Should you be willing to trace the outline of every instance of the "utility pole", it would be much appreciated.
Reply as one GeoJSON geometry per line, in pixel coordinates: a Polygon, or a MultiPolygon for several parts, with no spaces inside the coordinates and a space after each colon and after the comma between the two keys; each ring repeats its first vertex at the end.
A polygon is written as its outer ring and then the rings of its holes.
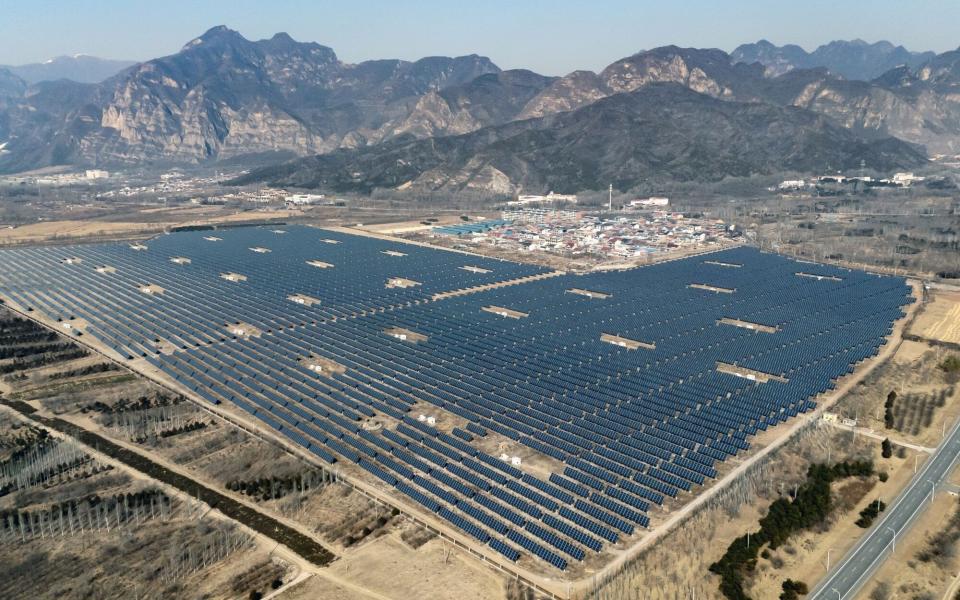
{"type": "Polygon", "coordinates": [[[609,185],[608,206],[608,211],[612,212],[612,184],[609,185]]]}

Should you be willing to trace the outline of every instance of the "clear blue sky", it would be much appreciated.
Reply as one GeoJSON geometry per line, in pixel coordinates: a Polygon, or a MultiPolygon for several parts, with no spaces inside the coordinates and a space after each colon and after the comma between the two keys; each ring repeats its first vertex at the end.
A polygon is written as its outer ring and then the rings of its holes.
{"type": "Polygon", "coordinates": [[[889,40],[912,49],[943,51],[960,46],[960,3],[956,0],[724,0],[555,0],[445,0],[363,0],[341,1],[317,0],[151,0],[0,0],[0,65],[41,61],[56,55],[82,53],[111,58],[143,60],[176,52],[183,44],[214,25],[225,24],[251,39],[260,39],[284,30],[300,41],[315,41],[333,48],[342,60],[353,62],[374,58],[414,59],[430,55],[484,54],[504,68],[527,67],[546,74],[563,74],[576,69],[597,70],[615,60],[640,50],[667,44],[732,49],[738,44],[764,38],[779,44],[796,42],[809,50],[831,39],[889,40]]]}

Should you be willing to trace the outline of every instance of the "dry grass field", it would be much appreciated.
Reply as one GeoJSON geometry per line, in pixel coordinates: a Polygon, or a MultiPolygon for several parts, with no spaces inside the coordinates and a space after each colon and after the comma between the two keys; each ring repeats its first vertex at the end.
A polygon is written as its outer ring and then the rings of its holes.
{"type": "Polygon", "coordinates": [[[345,560],[333,564],[330,569],[336,575],[389,598],[416,598],[426,600],[446,600],[452,598],[463,600],[484,600],[505,597],[505,577],[482,564],[438,538],[432,540],[414,550],[401,540],[398,533],[392,533],[360,547],[345,560]]]}
{"type": "Polygon", "coordinates": [[[882,374],[867,379],[855,388],[838,407],[838,411],[846,417],[858,419],[859,426],[874,434],[933,448],[938,444],[946,427],[960,416],[960,386],[949,382],[937,365],[948,354],[924,344],[906,341],[882,374]],[[892,408],[892,427],[886,427],[885,402],[892,391],[896,395],[892,408]]]}
{"type": "Polygon", "coordinates": [[[301,211],[282,210],[237,210],[218,207],[148,208],[124,215],[123,219],[85,220],[52,220],[34,223],[12,228],[0,228],[0,246],[85,240],[141,237],[158,233],[175,226],[192,226],[236,223],[250,221],[282,221],[300,217],[301,211]]]}
{"type": "Polygon", "coordinates": [[[932,291],[931,296],[931,301],[926,307],[923,314],[918,317],[911,328],[910,333],[927,338],[956,344],[960,344],[960,293],[941,291],[932,291]]]}

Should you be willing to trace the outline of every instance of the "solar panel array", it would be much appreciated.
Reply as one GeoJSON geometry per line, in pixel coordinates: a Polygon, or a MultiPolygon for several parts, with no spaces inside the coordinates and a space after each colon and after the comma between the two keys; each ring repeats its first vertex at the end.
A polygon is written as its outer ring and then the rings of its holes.
{"type": "Polygon", "coordinates": [[[283,233],[257,228],[162,235],[138,251],[124,244],[5,250],[0,255],[0,293],[19,304],[59,319],[83,318],[88,332],[126,356],[142,356],[209,402],[233,404],[327,462],[349,461],[511,561],[530,554],[561,570],[648,525],[651,508],[715,479],[719,463],[750,447],[750,436],[815,407],[814,398],[877,351],[911,297],[905,280],[803,263],[744,247],[627,271],[558,276],[430,302],[431,294],[543,273],[536,267],[304,227],[288,227],[283,233]],[[479,449],[491,434],[522,445],[551,473],[545,479],[479,449]],[[425,403],[442,409],[440,430],[416,418],[425,403]],[[258,328],[258,336],[231,335],[223,325],[241,322],[258,328]],[[419,283],[412,287],[386,287],[384,281],[399,277],[419,283]],[[303,358],[341,367],[318,374],[303,358]],[[384,333],[398,329],[424,336],[419,342],[384,333]],[[288,299],[295,293],[318,299],[320,304],[302,305],[288,299]],[[388,425],[370,432],[362,425],[373,417],[388,425]],[[227,281],[222,273],[241,273],[247,280],[227,281]],[[171,344],[158,354],[157,339],[171,344]]]}
{"type": "Polygon", "coordinates": [[[226,322],[243,322],[263,330],[286,328],[396,307],[427,298],[436,293],[532,275],[546,271],[539,267],[434,250],[420,246],[303,227],[282,229],[240,228],[224,232],[194,231],[161,236],[142,245],[102,244],[5,250],[0,272],[0,286],[13,300],[57,319],[83,318],[91,325],[89,331],[126,357],[155,353],[155,339],[165,340],[180,348],[221,341],[226,322]],[[298,293],[321,301],[318,305],[297,304],[287,298],[298,293]],[[404,279],[420,284],[410,287],[386,287],[390,279],[404,279]],[[148,285],[158,285],[164,292],[146,295],[138,288],[148,285]],[[245,281],[229,281],[221,276],[232,272],[243,276],[245,281]],[[468,263],[490,272],[463,270],[468,263]],[[189,263],[173,262],[182,257],[189,263]],[[143,315],[151,315],[147,326],[143,315]],[[311,266],[314,261],[327,266],[311,266]]]}

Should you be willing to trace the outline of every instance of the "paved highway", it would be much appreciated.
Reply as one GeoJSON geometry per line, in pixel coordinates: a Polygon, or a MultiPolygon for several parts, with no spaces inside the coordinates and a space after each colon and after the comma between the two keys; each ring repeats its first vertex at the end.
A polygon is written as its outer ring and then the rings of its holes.
{"type": "Polygon", "coordinates": [[[908,486],[887,509],[869,531],[827,575],[816,587],[810,596],[811,600],[851,600],[891,552],[895,552],[897,538],[907,531],[922,511],[930,505],[934,492],[952,471],[960,456],[960,419],[947,433],[945,439],[910,482],[908,486]]]}

